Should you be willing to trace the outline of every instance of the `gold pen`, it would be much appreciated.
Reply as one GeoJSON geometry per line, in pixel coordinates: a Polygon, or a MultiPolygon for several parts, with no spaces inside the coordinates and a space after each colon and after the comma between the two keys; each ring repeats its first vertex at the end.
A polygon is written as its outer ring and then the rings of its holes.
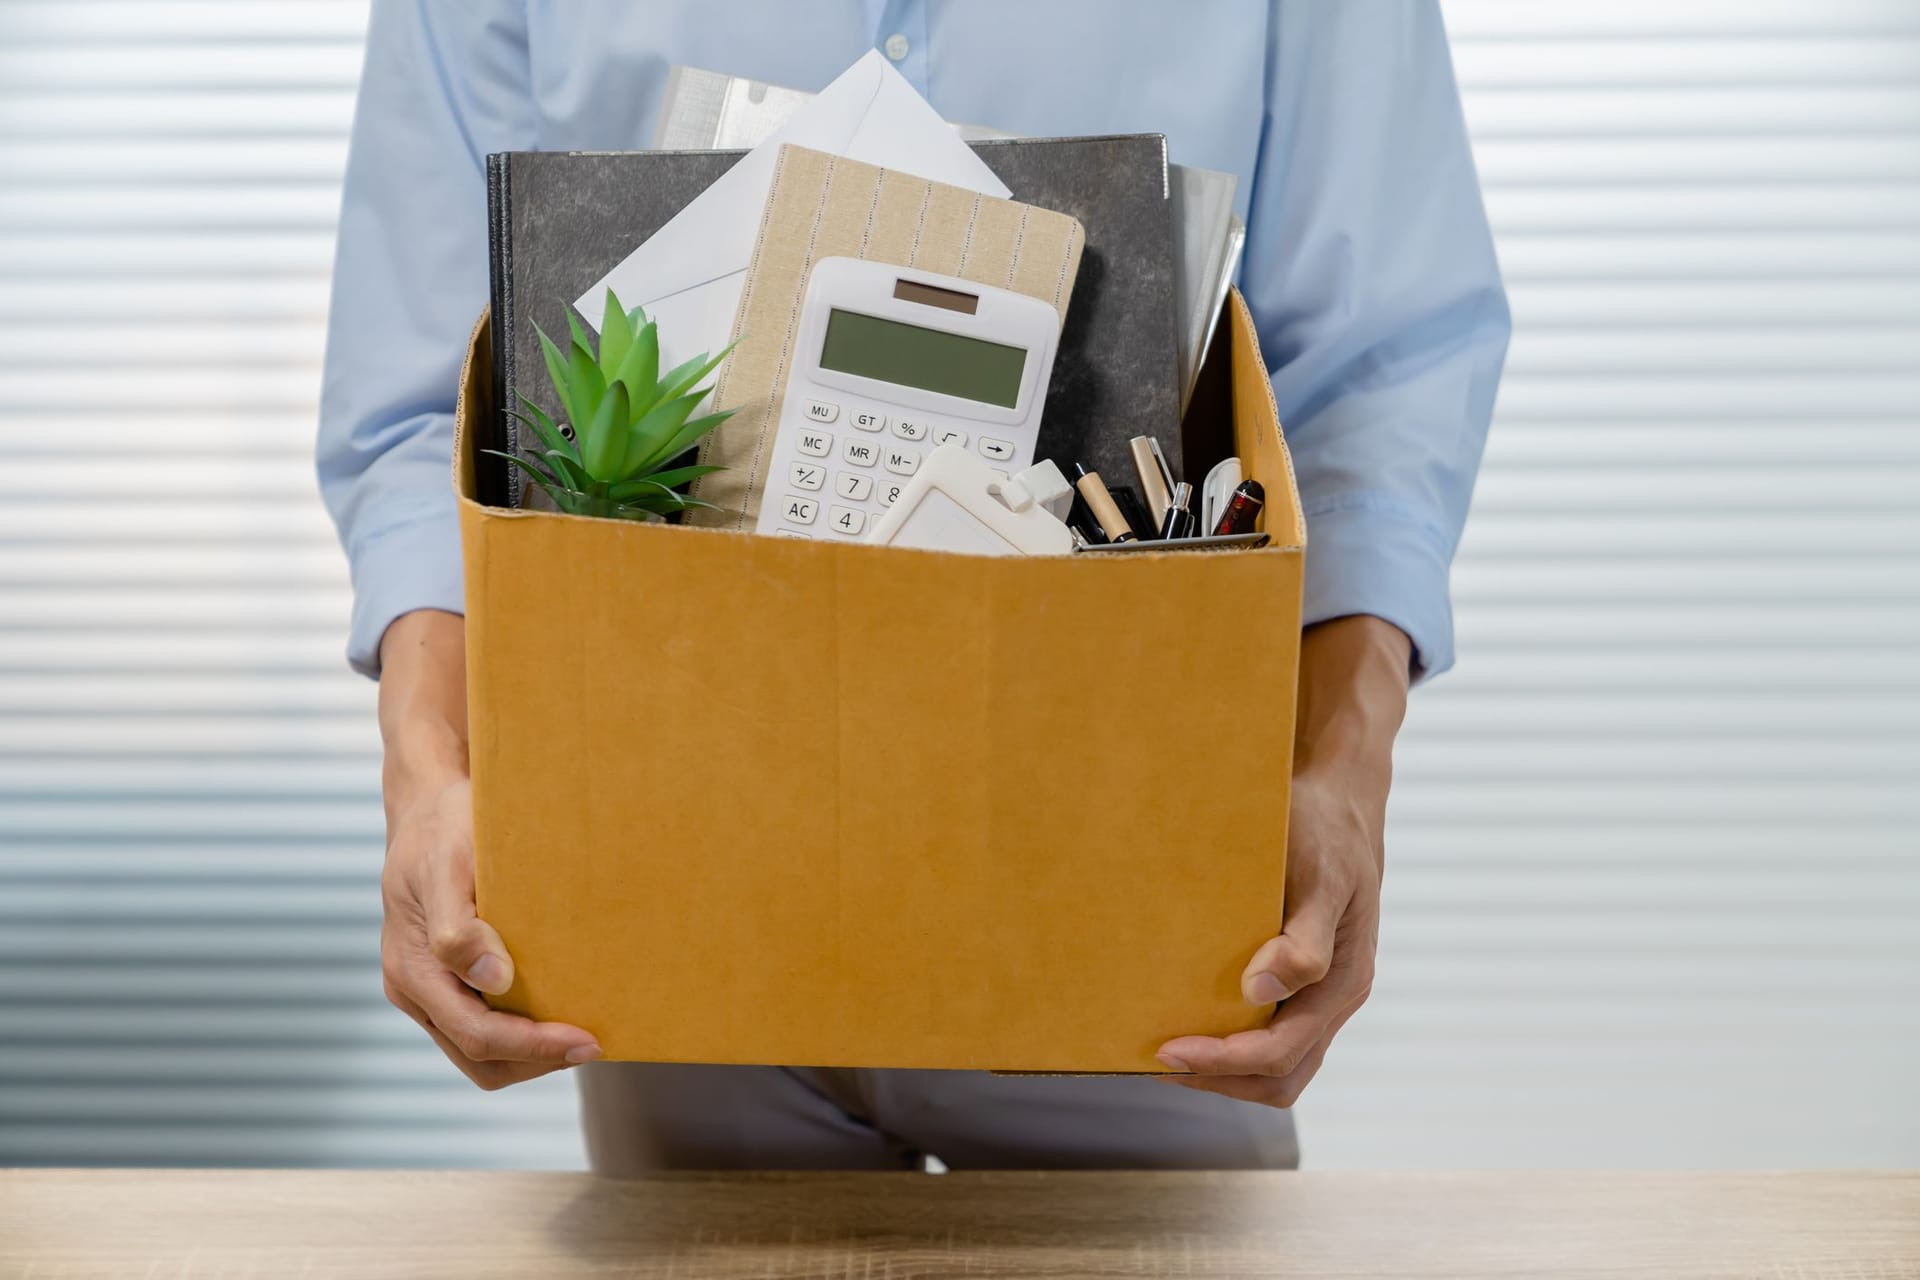
{"type": "Polygon", "coordinates": [[[1136,540],[1138,536],[1122,514],[1100,476],[1082,464],[1075,463],[1076,478],[1075,486],[1112,544],[1136,540]]]}
{"type": "Polygon", "coordinates": [[[1139,435],[1129,441],[1133,460],[1141,486],[1140,493],[1147,507],[1148,517],[1157,523],[1163,521],[1172,502],[1172,479],[1165,469],[1155,441],[1151,436],[1139,435]]]}

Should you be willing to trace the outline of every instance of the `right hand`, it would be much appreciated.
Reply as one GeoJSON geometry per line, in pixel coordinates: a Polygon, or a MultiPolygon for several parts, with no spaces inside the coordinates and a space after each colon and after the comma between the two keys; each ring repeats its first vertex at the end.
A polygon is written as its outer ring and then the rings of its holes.
{"type": "Polygon", "coordinates": [[[471,791],[465,760],[463,620],[448,614],[422,611],[397,619],[382,644],[381,724],[386,746],[385,791],[388,842],[383,878],[382,964],[386,997],[421,1026],[459,1069],[483,1089],[496,1089],[600,1057],[593,1035],[569,1024],[537,1021],[489,1008],[478,993],[503,994],[513,984],[514,964],[496,930],[476,916],[471,791]]]}

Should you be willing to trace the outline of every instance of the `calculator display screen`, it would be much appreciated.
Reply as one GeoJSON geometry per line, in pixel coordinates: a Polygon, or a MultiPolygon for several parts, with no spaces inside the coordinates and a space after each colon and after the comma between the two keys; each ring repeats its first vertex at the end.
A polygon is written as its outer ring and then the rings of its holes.
{"type": "Polygon", "coordinates": [[[830,312],[820,358],[821,368],[1009,408],[1016,407],[1027,353],[1023,348],[834,308],[830,312]]]}

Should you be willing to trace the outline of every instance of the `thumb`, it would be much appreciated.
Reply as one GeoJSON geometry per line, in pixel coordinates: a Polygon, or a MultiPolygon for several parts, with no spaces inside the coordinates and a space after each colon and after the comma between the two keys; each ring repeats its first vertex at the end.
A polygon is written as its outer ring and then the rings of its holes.
{"type": "Polygon", "coordinates": [[[464,894],[441,892],[429,900],[427,916],[428,936],[432,953],[439,962],[471,987],[488,994],[502,994],[511,987],[514,975],[513,963],[502,940],[492,926],[477,917],[470,891],[464,894]]]}

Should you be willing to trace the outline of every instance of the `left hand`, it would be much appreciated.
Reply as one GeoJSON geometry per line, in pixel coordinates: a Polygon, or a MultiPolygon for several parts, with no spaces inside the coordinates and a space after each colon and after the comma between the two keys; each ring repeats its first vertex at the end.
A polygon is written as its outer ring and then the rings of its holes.
{"type": "Polygon", "coordinates": [[[1251,1004],[1282,1002],[1268,1026],[1224,1037],[1186,1036],[1167,1041],[1156,1055],[1169,1069],[1193,1074],[1163,1077],[1173,1083],[1278,1107],[1291,1107],[1318,1071],[1334,1037],[1371,994],[1377,948],[1385,807],[1391,776],[1391,744],[1404,710],[1409,642],[1400,632],[1376,618],[1356,617],[1316,626],[1303,639],[1298,741],[1289,828],[1283,930],[1256,950],[1241,979],[1242,993],[1251,1004]]]}

